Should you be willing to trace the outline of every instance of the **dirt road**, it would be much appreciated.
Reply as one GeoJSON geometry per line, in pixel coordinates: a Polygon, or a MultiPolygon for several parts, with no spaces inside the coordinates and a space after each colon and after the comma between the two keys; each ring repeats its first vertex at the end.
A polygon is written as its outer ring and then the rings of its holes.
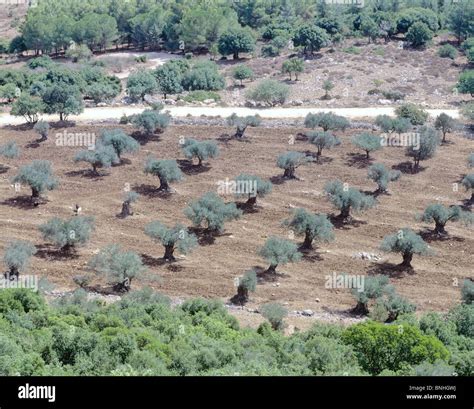
{"type": "MultiPolygon", "coordinates": [[[[303,118],[310,112],[327,112],[331,111],[339,115],[342,115],[352,119],[359,118],[372,118],[382,114],[394,115],[394,107],[339,108],[330,109],[324,108],[269,108],[265,109],[236,107],[226,107],[166,106],[165,110],[175,117],[180,117],[191,116],[198,117],[203,115],[208,116],[215,116],[228,117],[234,112],[240,116],[259,114],[263,118],[270,119],[299,118],[303,118]]],[[[123,114],[130,115],[139,113],[146,109],[146,106],[136,107],[123,106],[125,107],[105,107],[89,108],[85,109],[83,113],[77,116],[71,116],[70,120],[78,122],[87,123],[112,119],[119,119],[123,114]]],[[[14,117],[8,114],[0,114],[0,126],[13,125],[21,124],[25,122],[22,117],[14,117]]],[[[459,112],[454,109],[428,109],[430,116],[436,116],[443,112],[455,118],[459,118],[459,112]]],[[[58,121],[58,115],[52,116],[43,116],[43,119],[49,121],[58,121]]]]}

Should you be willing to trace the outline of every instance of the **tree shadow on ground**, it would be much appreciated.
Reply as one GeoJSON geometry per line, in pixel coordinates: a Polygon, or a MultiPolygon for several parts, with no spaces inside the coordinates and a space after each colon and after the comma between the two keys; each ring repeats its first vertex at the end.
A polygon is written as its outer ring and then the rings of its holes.
{"type": "Polygon", "coordinates": [[[35,256],[42,259],[46,260],[55,261],[61,261],[66,260],[75,259],[79,258],[77,251],[73,248],[67,251],[58,248],[48,244],[42,244],[36,246],[37,250],[35,256]]]}
{"type": "Polygon", "coordinates": [[[464,242],[465,240],[464,238],[456,236],[452,236],[448,233],[444,234],[439,234],[429,229],[425,229],[419,232],[420,235],[423,239],[424,240],[429,243],[438,241],[439,242],[449,241],[460,242],[464,242]]]}
{"type": "Polygon", "coordinates": [[[199,245],[204,246],[211,245],[215,243],[216,238],[221,237],[228,237],[232,235],[231,233],[222,233],[213,231],[209,231],[208,229],[201,227],[190,227],[188,230],[197,236],[199,245]]]}
{"type": "Polygon", "coordinates": [[[402,278],[406,274],[415,274],[414,267],[407,267],[401,264],[397,264],[386,262],[378,263],[371,266],[367,271],[367,275],[387,275],[391,278],[402,278]]]}
{"type": "Polygon", "coordinates": [[[413,162],[409,161],[405,161],[391,167],[391,169],[395,170],[399,170],[401,173],[406,174],[416,174],[422,172],[426,170],[426,167],[420,166],[419,166],[417,171],[415,171],[414,167],[413,162]]]}
{"type": "Polygon", "coordinates": [[[262,207],[257,204],[252,206],[246,202],[235,202],[236,207],[240,210],[245,214],[253,214],[258,213],[261,208],[262,207]]]}
{"type": "Polygon", "coordinates": [[[143,263],[144,264],[149,267],[159,267],[172,263],[165,260],[162,257],[158,258],[150,256],[144,253],[143,253],[139,256],[141,256],[143,263]]]}
{"type": "Polygon", "coordinates": [[[368,167],[374,163],[374,158],[369,158],[368,160],[365,154],[357,153],[348,153],[347,156],[348,158],[345,163],[347,166],[354,167],[361,169],[368,167]]]}
{"type": "Polygon", "coordinates": [[[0,174],[2,174],[7,173],[10,168],[10,167],[0,164],[0,174]]]}
{"type": "Polygon", "coordinates": [[[329,219],[336,229],[348,230],[352,228],[356,228],[362,225],[366,225],[368,223],[365,221],[356,219],[351,216],[349,219],[344,219],[338,214],[329,214],[329,219]]]}
{"type": "Polygon", "coordinates": [[[165,199],[170,198],[173,192],[171,191],[159,190],[159,188],[154,185],[144,184],[140,184],[142,185],[133,185],[132,190],[141,195],[151,198],[160,198],[165,199]]]}
{"type": "Polygon", "coordinates": [[[81,170],[64,172],[65,176],[70,177],[75,177],[79,176],[85,178],[97,181],[103,179],[104,176],[108,176],[111,174],[107,172],[97,173],[96,173],[91,169],[83,169],[81,170]]]}
{"type": "MultiPolygon", "coordinates": [[[[17,196],[10,198],[6,199],[2,202],[0,202],[0,205],[2,205],[23,209],[33,209],[39,207],[33,203],[31,196],[25,195],[21,195],[23,196],[17,196]]],[[[38,204],[43,204],[47,203],[47,199],[41,198],[38,204]]]]}
{"type": "Polygon", "coordinates": [[[156,133],[150,134],[143,132],[139,131],[135,131],[130,135],[142,146],[147,144],[150,142],[161,142],[161,138],[160,134],[162,133],[156,133]]]}
{"type": "Polygon", "coordinates": [[[302,255],[303,259],[312,262],[318,262],[324,260],[323,256],[322,258],[322,253],[316,248],[304,248],[302,244],[298,247],[298,251],[303,254],[302,255]]]}
{"type": "Polygon", "coordinates": [[[200,166],[193,163],[192,160],[188,160],[188,159],[183,160],[178,159],[177,161],[178,165],[182,172],[189,176],[203,173],[207,172],[212,168],[208,165],[203,164],[200,166]]]}

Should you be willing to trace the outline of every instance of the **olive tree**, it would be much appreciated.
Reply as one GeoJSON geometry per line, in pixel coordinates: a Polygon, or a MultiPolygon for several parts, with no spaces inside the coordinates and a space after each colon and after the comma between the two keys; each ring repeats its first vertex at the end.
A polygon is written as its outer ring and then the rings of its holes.
{"type": "Polygon", "coordinates": [[[254,270],[246,271],[243,276],[238,279],[237,289],[237,293],[233,298],[232,296],[231,302],[238,305],[244,305],[248,302],[249,298],[249,292],[253,292],[256,290],[257,280],[257,276],[254,270]]]}
{"type": "Polygon", "coordinates": [[[146,162],[144,170],[146,174],[151,174],[158,177],[160,181],[159,191],[163,191],[170,192],[171,190],[169,184],[173,182],[182,180],[183,178],[182,173],[176,161],[177,160],[158,160],[152,157],[149,157],[146,162]]]}
{"type": "Polygon", "coordinates": [[[279,155],[277,159],[277,166],[282,169],[284,169],[284,173],[283,178],[294,179],[296,178],[295,172],[298,167],[306,164],[312,161],[312,159],[304,154],[299,152],[292,151],[288,151],[279,155]]]}
{"type": "Polygon", "coordinates": [[[216,232],[222,232],[224,229],[224,222],[237,219],[242,215],[242,211],[238,209],[234,203],[227,204],[216,194],[212,192],[208,192],[198,199],[191,202],[188,207],[184,210],[184,214],[189,218],[196,227],[198,227],[205,223],[207,232],[213,233],[216,232]]]}
{"type": "Polygon", "coordinates": [[[240,85],[242,88],[243,84],[243,81],[247,79],[251,80],[252,79],[254,75],[253,70],[249,67],[243,64],[235,67],[232,74],[233,78],[239,81],[240,81],[240,85]]]}
{"type": "Polygon", "coordinates": [[[41,136],[41,139],[38,141],[41,142],[46,141],[48,137],[49,129],[49,123],[44,121],[39,121],[34,125],[33,129],[41,136]]]}
{"type": "Polygon", "coordinates": [[[120,215],[120,217],[125,218],[133,215],[133,211],[131,209],[131,204],[137,201],[139,197],[139,194],[133,191],[127,191],[124,196],[124,199],[122,205],[122,209],[120,215]]]}
{"type": "Polygon", "coordinates": [[[291,58],[283,62],[282,67],[282,73],[287,73],[291,82],[292,78],[293,73],[295,76],[295,80],[298,81],[298,73],[302,73],[304,70],[304,62],[302,59],[296,58],[291,58]]]}
{"type": "Polygon", "coordinates": [[[385,236],[380,246],[380,249],[387,252],[401,253],[403,258],[402,266],[408,268],[412,268],[411,263],[414,254],[423,255],[430,254],[430,249],[426,242],[417,234],[412,230],[408,228],[404,228],[393,234],[385,236]]]}
{"type": "Polygon", "coordinates": [[[104,248],[89,261],[89,267],[98,274],[104,276],[112,284],[115,291],[123,293],[130,291],[132,280],[140,276],[146,269],[143,264],[140,256],[136,252],[123,250],[121,246],[116,244],[112,244],[104,248]]]}
{"type": "Polygon", "coordinates": [[[247,127],[258,127],[261,123],[261,119],[259,115],[250,115],[245,117],[241,117],[237,116],[234,112],[230,117],[227,118],[227,124],[230,126],[235,126],[236,130],[235,137],[239,138],[243,138],[247,127]]]}
{"type": "Polygon", "coordinates": [[[381,297],[389,283],[389,278],[384,275],[376,275],[374,276],[364,276],[364,284],[363,288],[352,288],[351,291],[357,303],[353,310],[352,309],[353,313],[363,315],[367,315],[369,312],[369,302],[378,298],[381,297]]]}
{"type": "Polygon", "coordinates": [[[138,70],[132,73],[131,73],[127,80],[127,94],[134,100],[143,100],[146,94],[153,95],[159,91],[159,87],[157,81],[155,77],[151,71],[143,70],[138,70]]]}
{"type": "Polygon", "coordinates": [[[0,156],[2,156],[8,159],[14,159],[19,157],[20,153],[20,151],[15,141],[12,141],[0,146],[0,156]]]}
{"type": "Polygon", "coordinates": [[[351,220],[351,211],[360,212],[369,209],[375,205],[375,200],[370,196],[363,194],[357,189],[349,186],[338,180],[334,180],[327,183],[325,186],[324,190],[329,200],[340,212],[338,217],[345,221],[351,220]]]}
{"type": "Polygon", "coordinates": [[[283,319],[287,316],[288,312],[283,306],[277,303],[266,303],[259,308],[260,313],[268,320],[273,330],[279,331],[283,329],[285,325],[283,319]]]}
{"type": "Polygon", "coordinates": [[[58,186],[58,182],[53,173],[51,162],[43,160],[34,160],[31,164],[20,167],[17,175],[12,179],[12,183],[18,183],[28,185],[32,191],[31,197],[33,202],[38,203],[39,196],[45,191],[54,189],[58,186]]]}
{"type": "Polygon", "coordinates": [[[401,176],[401,172],[397,170],[389,170],[381,163],[375,163],[368,168],[368,178],[374,181],[378,186],[376,193],[386,193],[387,191],[388,183],[393,181],[397,181],[401,176]]]}
{"type": "Polygon", "coordinates": [[[341,141],[335,136],[331,132],[311,132],[307,133],[307,135],[309,142],[317,147],[317,162],[322,154],[323,149],[329,149],[333,147],[341,144],[341,141]]]}
{"type": "Polygon", "coordinates": [[[89,216],[76,216],[68,220],[62,219],[55,217],[45,223],[40,225],[38,229],[42,234],[44,240],[50,241],[62,251],[67,252],[74,249],[76,245],[83,244],[89,241],[91,234],[94,229],[94,218],[89,216]]]}
{"type": "Polygon", "coordinates": [[[301,254],[298,250],[297,245],[290,241],[274,236],[270,236],[260,250],[259,255],[267,260],[270,265],[266,271],[272,274],[276,274],[276,268],[280,265],[298,261],[301,259],[301,254]]]}
{"type": "Polygon", "coordinates": [[[23,272],[28,266],[31,258],[37,251],[35,246],[31,243],[27,241],[20,240],[16,240],[8,243],[5,249],[3,260],[9,271],[6,275],[7,278],[12,279],[18,279],[20,272],[23,272]]]}
{"type": "Polygon", "coordinates": [[[257,197],[263,197],[268,194],[272,191],[272,182],[264,180],[259,177],[255,175],[251,175],[242,173],[235,178],[236,189],[235,193],[237,197],[247,197],[247,201],[246,204],[251,207],[255,206],[257,201],[257,197]]]}
{"type": "Polygon", "coordinates": [[[352,143],[357,147],[366,152],[366,158],[369,159],[370,157],[370,153],[374,151],[379,150],[382,148],[380,136],[368,133],[367,132],[355,135],[352,139],[352,143]]]}
{"type": "Polygon", "coordinates": [[[113,129],[111,130],[104,130],[101,135],[98,142],[100,145],[112,147],[116,154],[116,155],[121,163],[121,155],[124,153],[134,153],[138,151],[140,146],[138,142],[133,138],[120,129],[113,129]]]}
{"type": "Polygon", "coordinates": [[[442,142],[446,142],[446,134],[452,132],[453,132],[456,127],[456,122],[453,118],[448,115],[444,113],[442,113],[436,118],[435,123],[435,128],[441,131],[443,135],[442,142]]]}
{"type": "Polygon", "coordinates": [[[337,115],[332,112],[325,113],[323,112],[314,114],[309,112],[305,118],[304,123],[305,127],[313,129],[320,127],[325,131],[334,130],[332,131],[340,130],[344,131],[346,129],[350,126],[350,123],[345,117],[337,115]]]}
{"type": "Polygon", "coordinates": [[[76,162],[85,162],[89,163],[92,167],[92,174],[99,176],[98,168],[110,168],[114,164],[118,164],[120,160],[112,146],[107,146],[97,145],[94,150],[88,150],[88,149],[80,151],[75,155],[74,160],[76,162]]]}
{"type": "Polygon", "coordinates": [[[214,141],[198,141],[194,139],[186,139],[182,146],[183,152],[186,158],[192,160],[197,157],[198,161],[197,166],[202,166],[202,161],[211,158],[216,158],[219,154],[219,149],[217,143],[214,141]]]}
{"type": "Polygon", "coordinates": [[[471,173],[464,177],[461,183],[465,188],[467,190],[471,190],[471,195],[470,202],[474,203],[474,173],[471,173]]]}
{"type": "Polygon", "coordinates": [[[155,110],[146,110],[139,114],[133,115],[131,121],[132,125],[150,135],[156,133],[162,132],[163,130],[167,128],[170,122],[170,116],[167,114],[163,114],[155,110]]]}
{"type": "Polygon", "coordinates": [[[447,234],[445,227],[446,223],[450,221],[452,222],[461,221],[467,224],[473,223],[474,219],[470,212],[465,212],[458,206],[454,206],[446,207],[439,203],[435,203],[427,206],[422,214],[417,217],[419,219],[424,222],[429,223],[435,222],[435,227],[434,232],[437,234],[447,234]]]}
{"type": "Polygon", "coordinates": [[[298,235],[304,235],[304,241],[302,245],[302,249],[311,249],[312,247],[313,241],[324,242],[329,242],[334,240],[333,224],[331,223],[326,214],[322,214],[312,213],[302,208],[293,209],[292,217],[284,221],[282,225],[289,227],[298,235]]]}
{"type": "Polygon", "coordinates": [[[420,161],[426,160],[432,158],[435,154],[440,143],[438,133],[435,129],[431,127],[423,126],[417,134],[419,139],[416,144],[412,144],[406,148],[406,155],[412,157],[414,162],[414,170],[416,173],[419,169],[420,161]]]}
{"type": "Polygon", "coordinates": [[[162,244],[165,249],[165,253],[163,257],[164,261],[175,261],[174,252],[177,249],[182,254],[188,254],[197,244],[197,239],[195,235],[189,232],[185,226],[181,224],[176,224],[172,227],[168,227],[159,221],[155,221],[145,226],[145,233],[154,240],[162,244]]]}

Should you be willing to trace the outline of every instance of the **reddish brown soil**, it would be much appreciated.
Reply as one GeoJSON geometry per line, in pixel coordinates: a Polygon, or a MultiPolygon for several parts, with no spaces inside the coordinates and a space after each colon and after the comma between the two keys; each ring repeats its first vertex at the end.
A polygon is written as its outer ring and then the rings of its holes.
{"type": "MultiPolygon", "coordinates": [[[[195,251],[171,265],[162,263],[163,248],[149,239],[143,232],[147,223],[157,219],[168,224],[176,222],[190,224],[182,212],[188,203],[208,191],[217,191],[217,181],[232,178],[242,172],[253,173],[265,178],[273,178],[283,173],[274,163],[278,154],[286,150],[315,151],[306,141],[297,140],[293,146],[287,141],[299,130],[291,129],[254,128],[248,130],[248,141],[220,142],[221,156],[210,161],[202,173],[188,173],[184,181],[172,185],[177,191],[168,197],[157,196],[158,179],[143,174],[143,165],[148,154],[152,154],[159,158],[184,159],[178,142],[181,136],[202,139],[215,139],[232,130],[223,128],[175,126],[144,144],[138,154],[126,156],[126,164],[104,171],[104,177],[89,178],[86,163],[75,164],[72,157],[79,148],[55,146],[54,129],[48,141],[38,146],[30,143],[37,138],[33,130],[3,129],[0,135],[0,144],[15,139],[23,151],[19,160],[2,159],[1,163],[10,167],[0,175],[0,255],[9,239],[29,239],[41,250],[33,259],[29,271],[46,277],[61,288],[75,288],[72,276],[87,272],[86,264],[92,255],[107,244],[118,243],[143,255],[152,276],[161,276],[160,285],[148,277],[134,282],[135,286],[151,285],[166,294],[182,297],[194,296],[229,298],[235,293],[234,278],[251,268],[266,268],[268,263],[256,254],[269,235],[288,237],[289,231],[280,224],[289,214],[291,207],[304,207],[312,211],[330,213],[334,211],[322,193],[324,185],[329,180],[337,178],[365,191],[375,191],[375,184],[366,179],[367,164],[354,154],[358,153],[350,142],[350,131],[340,135],[344,144],[330,151],[323,152],[323,163],[301,167],[296,171],[300,179],[274,185],[273,193],[259,200],[258,212],[245,215],[239,220],[226,224],[225,232],[212,243],[199,246],[195,251]],[[96,230],[88,244],[78,249],[77,257],[57,258],[42,239],[36,227],[54,216],[71,217],[74,203],[81,204],[84,214],[96,216],[96,230]],[[18,195],[9,183],[19,166],[28,163],[34,159],[51,160],[61,187],[47,194],[48,202],[38,208],[24,207],[18,197],[30,193],[25,187],[18,195]],[[142,195],[134,205],[135,215],[125,220],[115,217],[120,212],[123,190],[127,183],[142,195]]],[[[356,223],[336,229],[336,240],[309,253],[300,262],[279,267],[281,274],[275,282],[260,283],[251,298],[250,307],[272,300],[287,303],[289,310],[310,308],[316,311],[343,311],[355,304],[348,290],[329,290],[325,288],[325,276],[333,273],[366,274],[381,273],[388,274],[399,292],[417,305],[420,310],[446,310],[460,299],[460,290],[455,284],[468,276],[473,277],[473,254],[474,240],[471,229],[455,223],[447,224],[450,239],[429,243],[436,254],[431,257],[413,257],[414,273],[397,273],[393,266],[401,261],[400,255],[387,255],[381,263],[373,263],[352,258],[353,253],[361,251],[380,253],[378,246],[384,236],[406,226],[419,230],[433,227],[415,221],[415,216],[427,205],[438,200],[445,205],[460,204],[469,196],[461,187],[456,193],[452,188],[468,171],[466,164],[468,154],[474,150],[474,142],[457,135],[448,135],[451,143],[441,146],[435,158],[422,163],[425,169],[417,174],[403,174],[401,180],[390,185],[391,196],[380,196],[378,207],[356,216],[356,223]]],[[[402,148],[386,148],[373,154],[374,159],[392,167],[408,160],[402,148]]],[[[68,128],[68,132],[100,132],[100,126],[82,126],[75,128],[68,128]]],[[[227,201],[235,200],[229,195],[227,201]]]]}

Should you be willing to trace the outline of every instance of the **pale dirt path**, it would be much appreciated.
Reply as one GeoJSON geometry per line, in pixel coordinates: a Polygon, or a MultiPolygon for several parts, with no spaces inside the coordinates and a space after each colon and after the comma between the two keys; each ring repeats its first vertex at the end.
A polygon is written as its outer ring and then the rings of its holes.
{"type": "MultiPolygon", "coordinates": [[[[239,107],[222,107],[166,106],[165,111],[169,111],[172,117],[184,117],[189,116],[198,117],[203,115],[208,116],[216,116],[227,117],[234,113],[240,116],[259,114],[262,118],[269,119],[300,119],[305,117],[308,113],[327,112],[331,111],[335,113],[352,119],[363,118],[372,118],[382,114],[390,115],[394,115],[395,107],[340,108],[272,108],[262,109],[239,107]]],[[[123,106],[125,107],[108,107],[86,108],[83,113],[77,116],[70,116],[69,120],[77,122],[91,122],[118,119],[123,115],[130,115],[139,113],[148,107],[143,106],[139,107],[123,106]]],[[[0,114],[0,126],[24,124],[25,120],[21,117],[15,117],[8,114],[0,114]]],[[[436,116],[443,112],[455,118],[459,117],[459,110],[451,109],[426,109],[431,116],[436,116]]],[[[48,121],[58,121],[58,115],[44,116],[41,118],[48,121]]]]}

